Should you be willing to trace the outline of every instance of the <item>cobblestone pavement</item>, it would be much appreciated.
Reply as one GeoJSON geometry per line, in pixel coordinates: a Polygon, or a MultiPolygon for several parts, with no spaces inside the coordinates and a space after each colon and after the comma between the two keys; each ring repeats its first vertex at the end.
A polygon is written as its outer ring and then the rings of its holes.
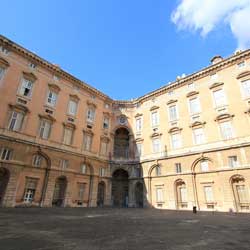
{"type": "Polygon", "coordinates": [[[103,209],[65,208],[17,208],[15,209],[0,209],[0,250],[92,250],[196,250],[200,249],[205,250],[219,250],[223,249],[244,250],[250,250],[250,214],[204,213],[193,214],[190,212],[181,212],[161,210],[145,209],[112,209],[107,208],[103,209]]]}

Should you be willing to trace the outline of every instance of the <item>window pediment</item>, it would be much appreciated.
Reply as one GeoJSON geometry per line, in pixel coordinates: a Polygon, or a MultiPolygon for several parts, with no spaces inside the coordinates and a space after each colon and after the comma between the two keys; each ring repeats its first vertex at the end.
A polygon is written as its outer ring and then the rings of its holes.
{"type": "Polygon", "coordinates": [[[144,115],[141,113],[137,113],[135,116],[135,118],[136,118],[144,115]]]}
{"type": "Polygon", "coordinates": [[[225,114],[220,114],[222,115],[218,115],[215,120],[215,121],[228,120],[233,118],[234,116],[235,115],[225,114]]]}
{"type": "Polygon", "coordinates": [[[26,79],[33,81],[33,82],[37,80],[37,77],[31,72],[23,72],[23,77],[26,79]]]}
{"type": "Polygon", "coordinates": [[[46,115],[40,114],[38,115],[40,119],[43,119],[48,120],[52,122],[55,122],[56,120],[53,116],[49,115],[46,115]]]}
{"type": "Polygon", "coordinates": [[[111,140],[106,136],[101,136],[101,141],[104,142],[109,142],[111,140]]]}
{"type": "Polygon", "coordinates": [[[75,94],[70,94],[69,96],[71,97],[69,98],[73,100],[77,102],[81,99],[75,94]]]}
{"type": "Polygon", "coordinates": [[[154,111],[153,110],[159,109],[159,106],[152,106],[150,109],[150,111],[154,111]]]}
{"type": "Polygon", "coordinates": [[[239,74],[238,75],[236,78],[236,79],[240,79],[246,77],[246,76],[250,76],[250,71],[245,71],[243,72],[242,72],[239,74]]]}
{"type": "Polygon", "coordinates": [[[88,130],[83,129],[83,133],[93,136],[94,134],[92,131],[87,129],[88,130]]]}
{"type": "Polygon", "coordinates": [[[49,83],[48,86],[50,89],[56,92],[58,92],[62,89],[57,85],[52,83],[49,83]]]}
{"type": "Polygon", "coordinates": [[[168,101],[167,104],[168,105],[172,104],[173,103],[177,102],[177,100],[176,99],[172,99],[168,101]]]}
{"type": "Polygon", "coordinates": [[[179,132],[183,129],[178,127],[174,127],[172,128],[168,131],[168,133],[172,133],[179,132]]]}
{"type": "Polygon", "coordinates": [[[159,137],[163,134],[161,133],[156,133],[156,132],[152,134],[151,137],[152,138],[159,137]]]}
{"type": "Polygon", "coordinates": [[[199,127],[201,127],[205,125],[207,123],[205,122],[196,121],[194,122],[190,125],[190,128],[199,127]]]}
{"type": "Polygon", "coordinates": [[[222,82],[218,82],[214,83],[208,88],[211,89],[222,86],[223,85],[225,84],[222,82]]]}
{"type": "Polygon", "coordinates": [[[186,97],[190,97],[198,94],[200,93],[197,91],[193,91],[189,92],[186,96],[186,97]]]}
{"type": "Polygon", "coordinates": [[[108,112],[103,112],[103,115],[106,117],[110,117],[110,113],[108,112]]]}
{"type": "Polygon", "coordinates": [[[19,104],[9,104],[9,107],[13,110],[20,111],[25,113],[29,113],[30,111],[26,106],[19,104]]]}
{"type": "Polygon", "coordinates": [[[64,122],[63,125],[65,127],[73,129],[77,129],[76,128],[75,124],[68,122],[64,122]]]}
{"type": "Polygon", "coordinates": [[[10,65],[8,61],[2,58],[0,58],[0,66],[1,66],[5,68],[9,67],[10,65]]]}
{"type": "Polygon", "coordinates": [[[89,100],[87,100],[87,104],[89,107],[96,108],[96,104],[93,102],[89,100]]]}
{"type": "Polygon", "coordinates": [[[136,137],[135,142],[143,142],[145,140],[141,138],[137,138],[136,137]]]}

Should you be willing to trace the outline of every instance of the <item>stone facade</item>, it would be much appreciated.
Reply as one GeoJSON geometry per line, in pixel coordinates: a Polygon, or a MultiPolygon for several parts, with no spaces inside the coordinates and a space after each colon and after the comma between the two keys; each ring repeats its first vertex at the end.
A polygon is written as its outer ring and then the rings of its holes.
{"type": "Polygon", "coordinates": [[[250,212],[250,134],[248,130],[250,122],[250,50],[239,51],[225,60],[219,56],[214,57],[208,67],[190,75],[181,77],[161,88],[131,101],[116,101],[64,71],[58,66],[48,62],[11,41],[1,35],[0,40],[0,181],[0,206],[51,206],[90,207],[101,206],[148,207],[190,210],[195,207],[199,210],[250,212]]]}

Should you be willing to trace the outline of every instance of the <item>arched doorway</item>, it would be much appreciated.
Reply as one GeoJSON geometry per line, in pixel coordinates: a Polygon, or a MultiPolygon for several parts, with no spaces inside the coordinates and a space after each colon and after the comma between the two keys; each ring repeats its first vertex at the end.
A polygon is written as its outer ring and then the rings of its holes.
{"type": "Polygon", "coordinates": [[[129,158],[129,131],[125,128],[121,127],[123,128],[119,128],[115,131],[114,144],[114,157],[119,158],[129,158]]]}
{"type": "Polygon", "coordinates": [[[176,201],[176,208],[179,209],[184,209],[188,207],[187,190],[185,182],[181,179],[180,179],[175,182],[176,201]]]}
{"type": "Polygon", "coordinates": [[[127,207],[128,205],[128,186],[129,188],[128,181],[128,172],[122,169],[118,169],[113,173],[112,180],[112,194],[113,206],[116,207],[127,207]]]}
{"type": "Polygon", "coordinates": [[[135,186],[135,201],[136,207],[142,208],[143,206],[143,184],[141,182],[137,182],[135,186]]]}
{"type": "Polygon", "coordinates": [[[0,168],[0,206],[2,205],[4,198],[5,193],[9,180],[10,175],[8,170],[4,168],[0,168]]]}
{"type": "Polygon", "coordinates": [[[64,201],[66,192],[67,184],[67,180],[65,176],[61,176],[56,179],[55,187],[53,197],[52,205],[55,206],[62,207],[64,205],[64,201]]]}
{"type": "Polygon", "coordinates": [[[105,194],[105,184],[103,181],[99,183],[98,186],[97,202],[97,206],[99,207],[103,207],[104,206],[105,194]]]}

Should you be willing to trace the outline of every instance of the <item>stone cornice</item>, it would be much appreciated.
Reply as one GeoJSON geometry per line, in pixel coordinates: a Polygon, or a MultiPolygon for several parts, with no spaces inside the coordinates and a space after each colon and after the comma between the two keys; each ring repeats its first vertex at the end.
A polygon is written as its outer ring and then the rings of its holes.
{"type": "Polygon", "coordinates": [[[132,107],[138,103],[141,103],[158,96],[163,94],[169,91],[182,86],[188,83],[188,82],[197,80],[210,75],[214,72],[217,72],[222,69],[229,66],[234,63],[250,56],[250,49],[237,53],[236,53],[228,58],[224,59],[198,71],[180,79],[179,79],[156,90],[146,94],[138,98],[133,99],[129,101],[125,100],[113,100],[108,96],[91,86],[68,73],[56,65],[52,64],[26,49],[1,35],[0,36],[0,44],[13,51],[21,55],[31,61],[36,63],[41,66],[45,68],[54,74],[64,78],[72,82],[92,94],[96,94],[101,98],[107,101],[111,101],[113,104],[117,104],[119,105],[123,104],[128,107],[132,107]]]}
{"type": "Polygon", "coordinates": [[[55,65],[51,63],[40,57],[34,53],[26,49],[12,41],[5,37],[1,35],[0,36],[0,44],[2,44],[7,48],[21,55],[31,61],[34,62],[42,67],[44,67],[48,70],[54,74],[64,78],[74,83],[83,88],[88,92],[92,94],[95,94],[102,98],[102,99],[112,101],[112,99],[108,96],[91,86],[84,82],[80,80],[63,70],[57,65],[55,65]]]}

